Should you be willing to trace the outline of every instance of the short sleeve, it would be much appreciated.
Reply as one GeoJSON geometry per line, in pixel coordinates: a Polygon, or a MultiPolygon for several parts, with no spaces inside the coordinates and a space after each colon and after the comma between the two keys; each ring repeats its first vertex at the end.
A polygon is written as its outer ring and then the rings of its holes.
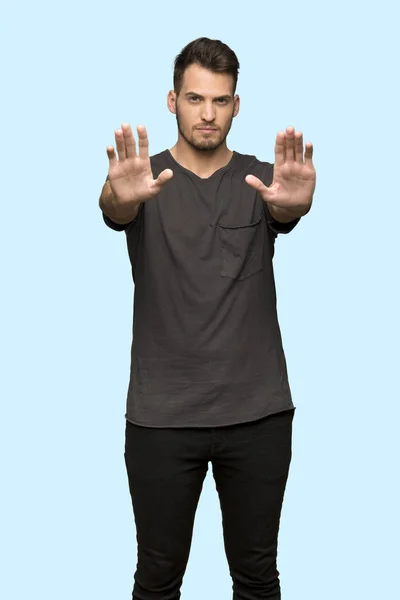
{"type": "Polygon", "coordinates": [[[299,222],[300,218],[299,217],[291,221],[287,222],[280,222],[273,218],[268,208],[267,202],[264,205],[267,221],[269,227],[276,235],[281,234],[285,234],[290,233],[299,222]]]}
{"type": "Polygon", "coordinates": [[[106,225],[112,229],[116,231],[122,231],[126,228],[128,224],[120,224],[116,223],[113,221],[103,212],[103,219],[106,225]]]}

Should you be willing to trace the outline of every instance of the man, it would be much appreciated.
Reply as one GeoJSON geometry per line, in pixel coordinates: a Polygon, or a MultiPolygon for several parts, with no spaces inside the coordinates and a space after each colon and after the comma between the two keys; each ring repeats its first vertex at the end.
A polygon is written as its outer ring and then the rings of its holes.
{"type": "MultiPolygon", "coordinates": [[[[304,148],[302,134],[290,127],[276,136],[275,166],[228,149],[226,138],[241,101],[235,93],[239,66],[235,53],[220,41],[201,38],[189,43],[175,59],[174,88],[168,95],[168,109],[177,116],[178,142],[170,149],[149,158],[146,128],[138,126],[138,149],[128,123],[115,132],[116,150],[108,146],[109,172],[99,201],[106,225],[125,232],[135,285],[132,354],[126,416],[125,458],[137,532],[138,556],[133,593],[135,600],[178,600],[189,554],[195,514],[203,483],[210,461],[221,505],[225,549],[232,579],[234,600],[281,599],[277,558],[277,544],[280,516],[291,457],[292,422],[294,413],[278,319],[272,261],[276,235],[289,232],[310,209],[315,186],[311,143],[304,148]]],[[[214,597],[210,581],[209,600],[214,597]]]]}

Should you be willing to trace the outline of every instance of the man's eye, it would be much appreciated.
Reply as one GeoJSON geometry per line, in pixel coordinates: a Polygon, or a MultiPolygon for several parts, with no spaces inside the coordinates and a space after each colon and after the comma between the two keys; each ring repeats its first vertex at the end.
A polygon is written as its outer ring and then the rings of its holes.
{"type": "Polygon", "coordinates": [[[199,98],[195,96],[191,96],[193,97],[189,97],[189,100],[192,102],[197,102],[195,101],[199,100],[199,98]]]}
{"type": "Polygon", "coordinates": [[[223,98],[221,98],[217,100],[219,104],[227,104],[227,99],[223,98]]]}

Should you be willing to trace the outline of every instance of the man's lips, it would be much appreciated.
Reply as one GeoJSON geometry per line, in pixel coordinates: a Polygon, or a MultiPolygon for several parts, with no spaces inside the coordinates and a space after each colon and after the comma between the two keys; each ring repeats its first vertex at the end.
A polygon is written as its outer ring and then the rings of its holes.
{"type": "Polygon", "coordinates": [[[196,129],[206,131],[217,131],[217,129],[216,128],[206,127],[199,127],[196,129]]]}

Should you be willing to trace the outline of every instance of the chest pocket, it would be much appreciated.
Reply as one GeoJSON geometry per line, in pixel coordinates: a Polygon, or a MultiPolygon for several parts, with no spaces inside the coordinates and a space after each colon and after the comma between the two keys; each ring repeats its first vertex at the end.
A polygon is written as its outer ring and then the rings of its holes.
{"type": "Polygon", "coordinates": [[[256,274],[263,269],[264,255],[264,242],[265,230],[264,215],[262,214],[257,220],[249,224],[232,226],[218,224],[220,244],[221,268],[221,276],[241,280],[256,274]]]}

